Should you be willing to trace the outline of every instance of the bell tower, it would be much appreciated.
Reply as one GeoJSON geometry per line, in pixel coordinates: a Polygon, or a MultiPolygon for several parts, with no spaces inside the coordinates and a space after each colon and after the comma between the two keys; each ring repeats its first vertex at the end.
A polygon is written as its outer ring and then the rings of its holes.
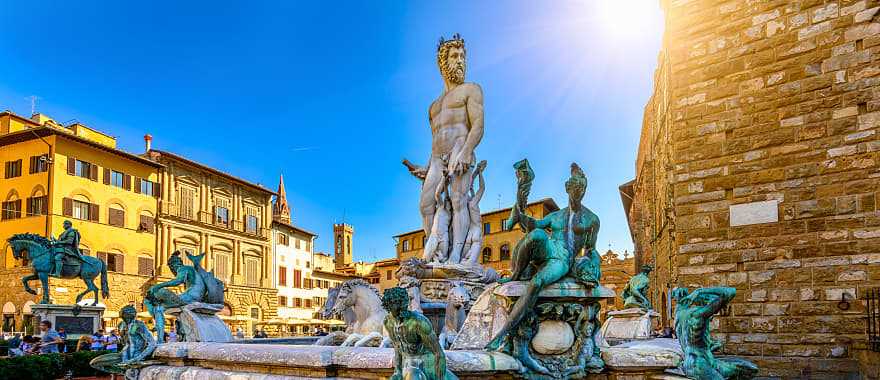
{"type": "Polygon", "coordinates": [[[334,258],[336,270],[337,269],[343,268],[351,265],[352,261],[352,255],[353,249],[352,244],[352,240],[354,232],[353,226],[343,223],[341,224],[334,224],[333,228],[334,232],[334,258]]]}

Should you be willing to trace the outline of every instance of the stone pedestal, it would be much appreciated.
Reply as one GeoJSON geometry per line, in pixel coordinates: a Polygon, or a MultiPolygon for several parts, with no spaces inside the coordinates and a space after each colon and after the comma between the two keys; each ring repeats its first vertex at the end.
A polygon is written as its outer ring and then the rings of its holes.
{"type": "Polygon", "coordinates": [[[100,306],[59,305],[47,304],[35,304],[31,306],[31,310],[35,317],[40,321],[47,320],[51,322],[54,329],[64,328],[68,335],[68,339],[75,339],[82,335],[90,335],[101,329],[101,321],[105,308],[100,306]]]}
{"type": "Polygon", "coordinates": [[[231,332],[227,325],[215,315],[223,308],[222,304],[193,303],[179,308],[171,308],[166,310],[167,313],[175,317],[177,321],[178,330],[178,335],[186,342],[217,342],[221,343],[230,342],[233,340],[231,332]]]}
{"type": "Polygon", "coordinates": [[[656,325],[656,319],[659,318],[659,314],[652,310],[644,310],[637,307],[618,311],[614,311],[607,313],[606,320],[602,326],[601,333],[607,343],[612,346],[632,340],[641,340],[650,339],[656,325]]]}

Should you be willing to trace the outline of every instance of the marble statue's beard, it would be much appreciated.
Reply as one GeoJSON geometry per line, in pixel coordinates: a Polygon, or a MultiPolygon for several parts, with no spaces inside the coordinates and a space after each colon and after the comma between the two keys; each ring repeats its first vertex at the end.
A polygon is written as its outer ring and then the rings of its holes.
{"type": "Polygon", "coordinates": [[[444,77],[452,83],[457,85],[464,83],[465,73],[463,67],[453,67],[451,68],[447,68],[444,72],[444,77]]]}

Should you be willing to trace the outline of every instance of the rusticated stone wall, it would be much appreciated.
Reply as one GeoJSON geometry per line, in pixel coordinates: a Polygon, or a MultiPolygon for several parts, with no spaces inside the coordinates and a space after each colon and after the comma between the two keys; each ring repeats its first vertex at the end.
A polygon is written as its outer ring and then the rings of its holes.
{"type": "Polygon", "coordinates": [[[666,292],[676,286],[734,286],[739,291],[730,308],[715,319],[714,334],[726,342],[722,353],[747,357],[762,366],[762,375],[787,378],[839,378],[859,371],[857,349],[865,341],[864,289],[880,286],[880,144],[877,132],[880,122],[880,2],[873,0],[843,1],[663,1],[667,29],[655,79],[655,92],[646,107],[630,213],[630,226],[640,262],[655,264],[655,305],[667,317],[666,292]]]}

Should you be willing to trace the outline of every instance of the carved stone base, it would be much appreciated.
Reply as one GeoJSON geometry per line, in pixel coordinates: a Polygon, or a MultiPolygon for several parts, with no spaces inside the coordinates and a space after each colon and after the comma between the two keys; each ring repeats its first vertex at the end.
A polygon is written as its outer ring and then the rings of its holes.
{"type": "Polygon", "coordinates": [[[222,304],[193,303],[179,308],[171,308],[166,310],[166,313],[175,316],[179,328],[178,335],[182,337],[182,341],[191,342],[230,342],[233,340],[231,332],[227,325],[215,314],[224,308],[222,304]]]}
{"type": "Polygon", "coordinates": [[[61,305],[48,304],[35,304],[31,306],[32,313],[41,321],[46,320],[52,322],[53,329],[64,328],[70,339],[75,339],[82,335],[90,335],[97,331],[101,328],[101,321],[105,308],[100,306],[61,305]]]}
{"type": "Polygon", "coordinates": [[[608,345],[612,346],[632,340],[641,340],[650,339],[656,323],[659,314],[652,310],[645,310],[638,308],[630,308],[630,309],[608,312],[606,321],[602,324],[601,333],[608,345]]]}

